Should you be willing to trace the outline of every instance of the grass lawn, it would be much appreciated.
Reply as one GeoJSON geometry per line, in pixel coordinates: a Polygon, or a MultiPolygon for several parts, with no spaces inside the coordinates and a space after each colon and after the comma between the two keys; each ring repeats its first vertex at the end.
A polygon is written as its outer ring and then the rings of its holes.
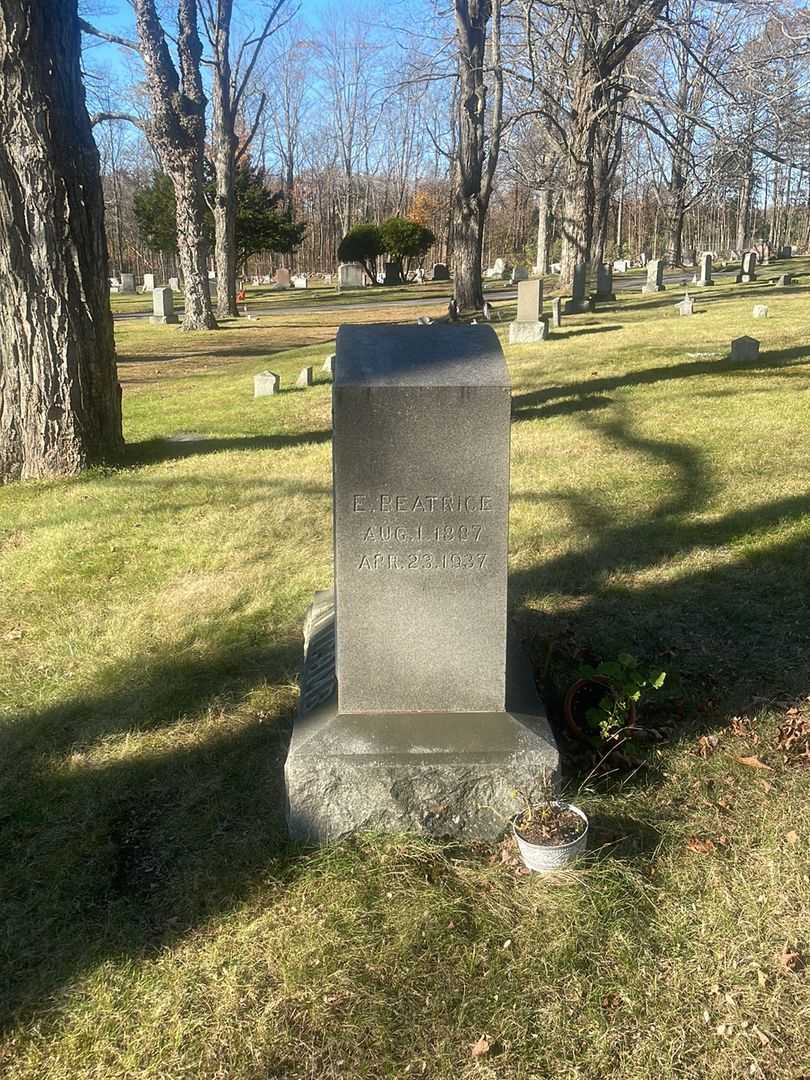
{"type": "MultiPolygon", "coordinates": [[[[299,309],[337,307],[360,304],[389,304],[393,301],[407,300],[431,302],[441,300],[446,304],[453,291],[452,282],[428,282],[422,285],[407,285],[399,287],[374,287],[337,290],[336,285],[328,285],[321,281],[313,281],[307,290],[296,289],[276,290],[269,286],[246,286],[246,301],[238,303],[240,308],[292,307],[299,309]]],[[[111,293],[111,307],[114,314],[152,313],[152,296],[145,294],[121,294],[111,293]]],[[[509,282],[494,281],[485,283],[487,294],[513,288],[509,282]]],[[[175,310],[182,310],[183,304],[182,292],[175,295],[175,310]]]]}
{"type": "MultiPolygon", "coordinates": [[[[639,768],[589,777],[564,741],[568,788],[593,819],[593,850],[577,868],[550,880],[519,874],[509,849],[469,849],[398,836],[362,836],[315,853],[288,850],[282,840],[281,774],[285,737],[296,706],[303,612],[331,575],[330,389],[319,367],[332,348],[336,323],[304,308],[198,335],[131,322],[117,324],[128,448],[124,463],[74,479],[0,488],[0,906],[0,1075],[7,1079],[370,1080],[417,1077],[439,1080],[683,1080],[751,1077],[808,1080],[810,1053],[810,290],[755,285],[702,290],[692,319],[673,313],[680,289],[642,299],[637,290],[591,315],[569,319],[545,344],[506,348],[514,385],[510,577],[514,612],[539,666],[551,710],[584,653],[609,659],[624,649],[667,668],[667,684],[642,716],[659,734],[639,768]],[[254,401],[251,376],[270,366],[288,389],[304,364],[316,364],[316,386],[254,401]],[[735,368],[726,361],[730,339],[746,332],[762,339],[760,361],[735,368]],[[492,1049],[473,1059],[470,1046],[486,1034],[492,1049]],[[768,320],[751,318],[757,301],[770,304],[768,320]]],[[[414,321],[416,311],[381,306],[345,314],[353,321],[414,321]]]]}

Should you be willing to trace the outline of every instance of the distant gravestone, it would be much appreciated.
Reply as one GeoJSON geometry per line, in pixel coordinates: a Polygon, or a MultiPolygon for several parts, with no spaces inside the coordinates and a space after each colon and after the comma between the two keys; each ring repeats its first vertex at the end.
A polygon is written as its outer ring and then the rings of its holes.
{"type": "Polygon", "coordinates": [[[509,344],[529,343],[545,340],[548,336],[548,323],[542,318],[543,296],[543,279],[531,279],[519,282],[516,320],[509,325],[509,344]]]}
{"type": "Polygon", "coordinates": [[[178,317],[174,314],[173,295],[171,288],[165,287],[154,289],[152,294],[153,298],[153,313],[149,321],[154,324],[172,324],[178,322],[178,317]]]}
{"type": "Polygon", "coordinates": [[[741,269],[736,278],[736,283],[750,283],[756,280],[756,276],[757,256],[755,251],[748,251],[743,255],[742,260],[741,269]]]}
{"type": "Polygon", "coordinates": [[[313,385],[313,370],[312,366],[307,366],[302,368],[296,380],[295,386],[299,388],[308,387],[313,385]]]}
{"type": "Polygon", "coordinates": [[[691,316],[694,312],[694,301],[687,293],[683,299],[674,307],[680,316],[691,316]]]}
{"type": "Polygon", "coordinates": [[[550,266],[550,272],[553,274],[561,274],[561,264],[558,262],[553,262],[550,266]]]}
{"type": "Polygon", "coordinates": [[[280,392],[280,379],[279,375],[268,370],[254,376],[254,398],[274,395],[280,392]]]}
{"type": "Polygon", "coordinates": [[[291,284],[291,277],[290,270],[284,266],[277,269],[274,279],[275,284],[281,288],[289,288],[291,284]]]}
{"type": "Polygon", "coordinates": [[[334,377],[335,354],[330,354],[325,360],[321,369],[331,377],[334,377]]]}
{"type": "Polygon", "coordinates": [[[500,278],[502,279],[509,276],[510,271],[508,265],[504,259],[499,256],[495,261],[492,268],[493,273],[492,277],[500,278]]]}
{"type": "Polygon", "coordinates": [[[734,339],[731,343],[731,358],[732,362],[746,362],[758,359],[759,355],[760,342],[748,336],[744,336],[734,339]]]}
{"type": "Polygon", "coordinates": [[[496,316],[493,308],[489,301],[485,300],[483,305],[482,312],[484,320],[489,322],[494,321],[496,316]]]}
{"type": "Polygon", "coordinates": [[[613,269],[602,263],[598,263],[596,271],[596,296],[597,300],[612,301],[616,299],[613,289],[613,269]]]}
{"type": "Polygon", "coordinates": [[[179,291],[179,277],[170,277],[168,280],[168,284],[171,289],[175,292],[179,291]]]}
{"type": "Polygon", "coordinates": [[[511,283],[515,284],[528,279],[529,276],[527,267],[518,265],[512,270],[511,279],[511,283]]]}
{"type": "Polygon", "coordinates": [[[613,264],[613,268],[614,272],[621,273],[625,273],[628,269],[630,265],[629,260],[623,259],[614,260],[613,264]]]}
{"type": "Polygon", "coordinates": [[[507,647],[507,577],[511,387],[500,345],[492,327],[435,325],[428,329],[411,326],[343,326],[337,337],[338,364],[333,400],[334,597],[319,593],[308,618],[300,710],[285,767],[289,833],[293,839],[320,842],[362,829],[404,831],[477,839],[496,839],[512,815],[516,788],[533,798],[558,768],[558,757],[526,663],[517,648],[507,647]]]}
{"type": "Polygon", "coordinates": [[[572,296],[564,305],[563,313],[567,315],[582,313],[592,309],[586,298],[587,280],[587,267],[585,263],[577,263],[574,269],[572,289],[572,296]]]}
{"type": "Polygon", "coordinates": [[[433,264],[431,275],[431,280],[435,282],[438,281],[450,281],[450,275],[447,265],[440,262],[438,262],[433,264]]]}
{"type": "Polygon", "coordinates": [[[767,305],[763,304],[756,304],[752,310],[752,314],[754,318],[768,318],[768,309],[767,305]]]}
{"type": "Polygon", "coordinates": [[[387,286],[391,286],[400,285],[402,282],[400,273],[399,264],[386,261],[385,266],[383,284],[387,286]]]}
{"type": "Polygon", "coordinates": [[[145,273],[143,281],[143,292],[153,292],[155,288],[155,275],[152,273],[145,273]]]}
{"type": "Polygon", "coordinates": [[[561,297],[554,297],[551,302],[552,312],[552,326],[555,328],[559,328],[562,324],[562,301],[561,297]]]}
{"type": "Polygon", "coordinates": [[[791,245],[786,245],[781,248],[780,257],[784,259],[789,259],[793,257],[793,250],[791,245]]]}
{"type": "Polygon", "coordinates": [[[712,276],[712,254],[709,252],[703,252],[700,257],[699,270],[697,278],[695,283],[701,287],[711,286],[714,284],[712,276]]]}
{"type": "Polygon", "coordinates": [[[338,266],[338,288],[360,288],[364,286],[365,278],[365,273],[362,266],[357,263],[345,263],[338,266]]]}
{"type": "Polygon", "coordinates": [[[642,293],[647,294],[658,293],[664,290],[663,278],[664,264],[662,259],[652,259],[647,262],[647,278],[646,282],[642,287],[642,293]]]}
{"type": "Polygon", "coordinates": [[[122,273],[120,279],[120,293],[133,293],[136,291],[135,284],[135,276],[131,273],[122,273]]]}
{"type": "Polygon", "coordinates": [[[793,285],[793,278],[791,274],[787,273],[778,276],[776,280],[776,285],[779,287],[787,287],[793,285]]]}
{"type": "Polygon", "coordinates": [[[309,278],[305,275],[298,275],[292,279],[292,284],[294,289],[308,289],[309,278]]]}
{"type": "Polygon", "coordinates": [[[448,304],[448,317],[451,322],[459,321],[459,311],[458,304],[455,298],[452,298],[448,304]]]}

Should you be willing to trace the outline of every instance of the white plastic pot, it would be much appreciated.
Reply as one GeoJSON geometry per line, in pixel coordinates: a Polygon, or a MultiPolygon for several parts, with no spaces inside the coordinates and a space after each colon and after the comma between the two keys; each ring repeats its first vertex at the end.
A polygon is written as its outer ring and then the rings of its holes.
{"type": "Polygon", "coordinates": [[[588,829],[588,818],[582,810],[571,804],[560,802],[557,806],[562,810],[569,810],[581,818],[585,826],[584,831],[574,840],[566,844],[558,846],[540,845],[530,842],[521,836],[513,818],[512,825],[513,831],[522,860],[529,870],[540,873],[552,871],[567,866],[586,849],[588,829]]]}

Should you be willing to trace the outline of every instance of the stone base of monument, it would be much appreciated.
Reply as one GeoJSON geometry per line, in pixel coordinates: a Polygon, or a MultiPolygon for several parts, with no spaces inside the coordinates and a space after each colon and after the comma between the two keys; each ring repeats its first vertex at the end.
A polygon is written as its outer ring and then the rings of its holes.
{"type": "Polygon", "coordinates": [[[319,844],[361,830],[414,832],[439,838],[494,840],[504,833],[519,805],[514,789],[539,797],[545,781],[558,775],[559,756],[527,662],[518,645],[511,642],[507,659],[507,711],[483,713],[415,713],[341,714],[338,710],[334,669],[335,641],[333,593],[318,593],[305,623],[305,661],[301,687],[301,708],[295,724],[285,769],[288,829],[291,839],[319,844]]]}
{"type": "Polygon", "coordinates": [[[542,318],[538,321],[523,322],[513,321],[509,327],[509,344],[532,343],[545,340],[549,337],[549,329],[548,322],[542,318]]]}
{"type": "Polygon", "coordinates": [[[590,298],[580,302],[575,301],[572,297],[564,301],[562,312],[563,315],[572,315],[589,313],[593,312],[594,308],[593,300],[590,298]]]}
{"type": "Polygon", "coordinates": [[[665,286],[660,286],[648,284],[644,284],[642,287],[642,294],[652,294],[659,293],[665,290],[665,286]]]}
{"type": "Polygon", "coordinates": [[[150,323],[155,324],[176,324],[180,321],[176,315],[152,315],[149,319],[150,323]]]}

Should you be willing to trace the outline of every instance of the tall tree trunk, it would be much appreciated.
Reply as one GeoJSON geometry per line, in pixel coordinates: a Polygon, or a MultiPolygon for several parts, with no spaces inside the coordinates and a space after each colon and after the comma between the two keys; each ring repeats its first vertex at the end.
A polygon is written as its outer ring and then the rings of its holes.
{"type": "Polygon", "coordinates": [[[751,237],[751,208],[753,189],[753,153],[749,148],[746,152],[743,175],[741,179],[738,208],[736,238],[736,250],[742,254],[750,245],[751,237]]]}
{"type": "Polygon", "coordinates": [[[209,31],[214,46],[214,71],[212,81],[213,115],[213,142],[215,181],[214,219],[215,229],[215,261],[217,280],[217,315],[221,318],[236,317],[238,313],[236,297],[236,207],[235,178],[237,143],[233,111],[230,54],[230,29],[232,14],[232,0],[220,0],[217,9],[219,17],[209,31]]]}
{"type": "Polygon", "coordinates": [[[80,34],[76,0],[0,0],[0,327],[0,482],[23,478],[74,473],[121,450],[123,445],[120,402],[109,299],[108,262],[98,153],[92,136],[80,71],[80,34]]]}
{"type": "Polygon", "coordinates": [[[180,75],[174,65],[157,12],[154,0],[133,0],[141,54],[144,62],[151,101],[151,116],[147,131],[166,171],[173,181],[176,197],[178,246],[184,282],[185,312],[182,326],[184,330],[213,329],[217,326],[211,303],[208,278],[208,247],[204,226],[204,177],[205,99],[200,71],[202,48],[197,27],[197,0],[178,0],[178,20],[180,31],[177,41],[180,75]]]}
{"type": "Polygon", "coordinates": [[[503,78],[500,63],[500,0],[455,0],[455,14],[458,55],[459,86],[457,116],[456,185],[454,195],[454,234],[455,298],[461,311],[477,310],[483,307],[482,256],[484,228],[500,146],[503,93],[503,78]],[[493,15],[490,66],[494,75],[495,89],[488,146],[486,142],[486,90],[484,71],[488,21],[493,15]]]}
{"type": "Polygon", "coordinates": [[[537,243],[537,253],[535,271],[538,275],[544,275],[549,273],[549,229],[551,194],[549,188],[542,188],[538,194],[538,220],[537,243]]]}

